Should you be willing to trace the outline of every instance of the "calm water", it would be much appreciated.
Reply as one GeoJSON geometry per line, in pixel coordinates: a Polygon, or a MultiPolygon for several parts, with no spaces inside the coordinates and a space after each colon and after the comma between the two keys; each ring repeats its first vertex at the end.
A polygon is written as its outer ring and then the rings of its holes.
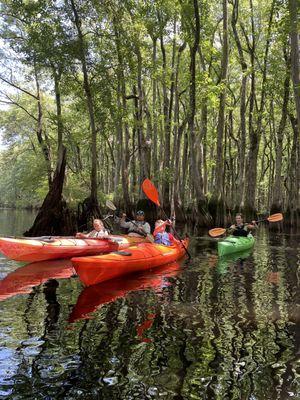
{"type": "MultiPolygon", "coordinates": [[[[0,379],[0,399],[7,399],[238,399],[300,399],[300,254],[299,235],[291,236],[260,229],[254,251],[245,260],[234,258],[218,261],[215,243],[209,240],[194,239],[191,246],[193,261],[185,265],[173,264],[151,272],[104,283],[84,290],[68,262],[58,261],[25,266],[1,257],[0,264],[0,379]]],[[[30,225],[32,215],[0,212],[0,232],[7,234],[20,233],[30,225]]]]}

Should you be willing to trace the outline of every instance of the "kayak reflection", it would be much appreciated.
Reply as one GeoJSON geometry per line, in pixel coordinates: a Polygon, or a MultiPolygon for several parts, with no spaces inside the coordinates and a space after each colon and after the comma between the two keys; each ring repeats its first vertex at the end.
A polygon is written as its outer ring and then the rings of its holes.
{"type": "Polygon", "coordinates": [[[69,322],[72,323],[78,320],[91,318],[89,314],[95,311],[104,304],[112,302],[119,298],[124,297],[130,292],[140,290],[151,289],[155,291],[158,291],[171,284],[166,278],[176,276],[179,272],[184,261],[179,262],[175,262],[146,272],[142,272],[103,282],[83,289],[69,317],[69,322]]]}
{"type": "Polygon", "coordinates": [[[149,330],[152,326],[154,322],[156,315],[157,314],[151,313],[149,314],[148,314],[145,320],[140,324],[136,326],[137,337],[138,337],[140,341],[145,343],[149,343],[153,340],[145,336],[145,332],[149,330]]]}
{"type": "Polygon", "coordinates": [[[218,262],[216,266],[216,271],[220,274],[226,274],[229,266],[235,263],[236,266],[238,266],[242,267],[246,259],[251,255],[252,251],[251,249],[248,250],[223,256],[218,258],[218,262]]]}
{"type": "Polygon", "coordinates": [[[25,265],[21,267],[9,274],[2,280],[0,282],[0,301],[4,300],[18,294],[23,294],[30,293],[33,287],[40,285],[50,279],[59,279],[71,277],[74,273],[71,261],[64,259],[56,260],[36,262],[25,265]]]}

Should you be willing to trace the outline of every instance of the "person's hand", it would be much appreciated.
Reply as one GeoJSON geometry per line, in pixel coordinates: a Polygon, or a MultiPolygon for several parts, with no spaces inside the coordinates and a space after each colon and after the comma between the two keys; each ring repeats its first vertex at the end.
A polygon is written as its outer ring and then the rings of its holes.
{"type": "Polygon", "coordinates": [[[79,232],[77,232],[75,236],[77,238],[84,238],[85,236],[83,233],[79,232]]]}
{"type": "Polygon", "coordinates": [[[235,225],[231,225],[229,229],[235,229],[235,225]]]}

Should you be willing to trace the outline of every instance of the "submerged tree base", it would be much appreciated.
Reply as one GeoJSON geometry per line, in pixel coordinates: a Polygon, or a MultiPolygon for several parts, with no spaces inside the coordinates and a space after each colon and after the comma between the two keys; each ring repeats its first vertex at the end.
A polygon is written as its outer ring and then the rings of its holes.
{"type": "Polygon", "coordinates": [[[87,230],[91,228],[92,226],[93,219],[97,218],[101,218],[101,213],[98,202],[90,197],[87,197],[83,202],[78,204],[78,217],[77,215],[78,229],[81,230],[87,230]]]}
{"type": "Polygon", "coordinates": [[[64,182],[66,162],[66,148],[62,146],[59,156],[53,182],[49,191],[35,220],[33,226],[23,234],[26,236],[53,235],[73,235],[76,231],[76,219],[74,214],[68,207],[62,196],[62,191],[64,182]]]}

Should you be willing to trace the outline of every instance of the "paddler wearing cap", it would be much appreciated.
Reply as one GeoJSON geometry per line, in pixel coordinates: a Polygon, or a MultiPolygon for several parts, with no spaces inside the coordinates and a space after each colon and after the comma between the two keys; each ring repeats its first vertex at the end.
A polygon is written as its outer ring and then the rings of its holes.
{"type": "Polygon", "coordinates": [[[120,220],[120,225],[123,229],[124,228],[128,229],[128,236],[143,237],[150,234],[151,234],[151,229],[149,224],[145,220],[145,215],[144,211],[140,210],[136,212],[134,221],[128,221],[127,223],[126,219],[127,215],[123,213],[120,220]]]}

